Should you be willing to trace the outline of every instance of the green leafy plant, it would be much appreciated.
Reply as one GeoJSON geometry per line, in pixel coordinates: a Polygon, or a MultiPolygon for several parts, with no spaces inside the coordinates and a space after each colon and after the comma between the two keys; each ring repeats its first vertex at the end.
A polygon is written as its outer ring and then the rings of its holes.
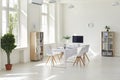
{"type": "MultiPolygon", "coordinates": [[[[70,38],[70,36],[66,35],[67,36],[63,36],[63,38],[66,42],[67,44],[70,38]]],[[[65,43],[65,45],[66,45],[66,44],[65,43]]]]}
{"type": "Polygon", "coordinates": [[[67,39],[66,40],[70,39],[70,36],[66,35],[67,36],[63,36],[63,39],[67,39]]]}
{"type": "Polygon", "coordinates": [[[1,37],[1,48],[6,52],[7,56],[7,64],[10,64],[10,54],[15,47],[16,47],[15,43],[15,39],[13,34],[9,33],[5,34],[5,35],[1,37]]]}
{"type": "Polygon", "coordinates": [[[17,7],[18,9],[17,5],[14,5],[14,8],[15,12],[9,13],[9,19],[8,17],[9,21],[9,26],[8,24],[9,28],[9,31],[8,32],[12,34],[14,28],[17,26],[18,22],[18,16],[17,7]]]}
{"type": "Polygon", "coordinates": [[[17,13],[13,13],[15,14],[10,13],[9,16],[9,33],[11,33],[12,35],[13,30],[17,25],[18,18],[17,17],[17,13]]]}
{"type": "Polygon", "coordinates": [[[106,31],[109,31],[110,29],[110,27],[109,26],[105,26],[106,31]]]}

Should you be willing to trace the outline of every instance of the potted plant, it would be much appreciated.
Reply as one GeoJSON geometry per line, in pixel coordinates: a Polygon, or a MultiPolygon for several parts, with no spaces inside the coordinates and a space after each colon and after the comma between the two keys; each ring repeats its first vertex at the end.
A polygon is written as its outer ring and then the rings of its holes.
{"type": "Polygon", "coordinates": [[[65,39],[68,44],[68,41],[70,38],[71,37],[67,35],[62,37],[64,38],[62,39],[65,39]]]}
{"type": "Polygon", "coordinates": [[[66,35],[62,37],[64,38],[62,39],[69,40],[70,38],[70,36],[66,35]]]}
{"type": "Polygon", "coordinates": [[[65,38],[63,39],[69,40],[70,38],[71,37],[67,35],[62,37],[65,38]]]}
{"type": "Polygon", "coordinates": [[[109,26],[105,26],[106,31],[109,31],[110,29],[110,27],[109,26]]]}
{"type": "Polygon", "coordinates": [[[63,37],[64,40],[65,38],[66,42],[64,45],[64,48],[66,48],[66,46],[68,42],[68,41],[70,38],[70,36],[66,35],[64,36],[63,37]]]}
{"type": "Polygon", "coordinates": [[[10,61],[10,55],[12,51],[16,46],[15,44],[15,40],[14,35],[10,33],[6,33],[5,35],[1,37],[1,48],[6,52],[7,58],[7,64],[4,66],[6,66],[6,70],[11,70],[12,65],[10,61]]]}

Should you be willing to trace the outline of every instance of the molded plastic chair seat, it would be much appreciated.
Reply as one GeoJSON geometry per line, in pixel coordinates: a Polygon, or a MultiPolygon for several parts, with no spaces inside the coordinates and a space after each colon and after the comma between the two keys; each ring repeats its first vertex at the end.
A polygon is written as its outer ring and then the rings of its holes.
{"type": "Polygon", "coordinates": [[[58,53],[54,53],[52,50],[51,46],[46,46],[45,48],[45,52],[48,57],[47,62],[46,60],[46,65],[50,60],[53,65],[53,67],[56,62],[55,56],[59,54],[58,53]]]}
{"type": "Polygon", "coordinates": [[[84,66],[85,64],[82,58],[83,54],[84,56],[85,51],[85,47],[79,47],[78,50],[78,55],[77,53],[76,58],[73,64],[73,65],[77,64],[77,66],[80,61],[80,65],[81,67],[81,62],[82,62],[84,66]]]}
{"type": "Polygon", "coordinates": [[[78,64],[80,61],[80,65],[81,65],[81,61],[85,67],[85,58],[87,58],[89,62],[89,59],[86,53],[87,53],[89,49],[89,45],[85,45],[78,48],[78,55],[77,53],[76,58],[73,64],[74,66],[74,64],[78,64]]]}

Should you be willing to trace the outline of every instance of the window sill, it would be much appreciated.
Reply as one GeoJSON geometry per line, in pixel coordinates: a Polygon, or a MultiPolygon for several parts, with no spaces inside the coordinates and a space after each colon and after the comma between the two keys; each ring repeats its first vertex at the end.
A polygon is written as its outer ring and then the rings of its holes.
{"type": "Polygon", "coordinates": [[[16,50],[19,49],[24,49],[29,47],[27,46],[19,46],[15,48],[16,50]]]}

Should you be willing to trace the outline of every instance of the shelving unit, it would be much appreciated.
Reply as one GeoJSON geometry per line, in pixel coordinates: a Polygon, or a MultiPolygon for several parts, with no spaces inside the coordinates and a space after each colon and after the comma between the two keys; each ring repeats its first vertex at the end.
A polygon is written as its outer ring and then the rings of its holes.
{"type": "Polygon", "coordinates": [[[114,55],[114,32],[109,31],[111,32],[108,31],[104,31],[103,33],[102,31],[101,38],[102,36],[101,40],[102,38],[101,43],[101,50],[102,56],[104,56],[113,57],[114,55]]]}
{"type": "Polygon", "coordinates": [[[30,32],[30,60],[32,61],[36,61],[44,59],[43,58],[43,32],[30,32]]]}

